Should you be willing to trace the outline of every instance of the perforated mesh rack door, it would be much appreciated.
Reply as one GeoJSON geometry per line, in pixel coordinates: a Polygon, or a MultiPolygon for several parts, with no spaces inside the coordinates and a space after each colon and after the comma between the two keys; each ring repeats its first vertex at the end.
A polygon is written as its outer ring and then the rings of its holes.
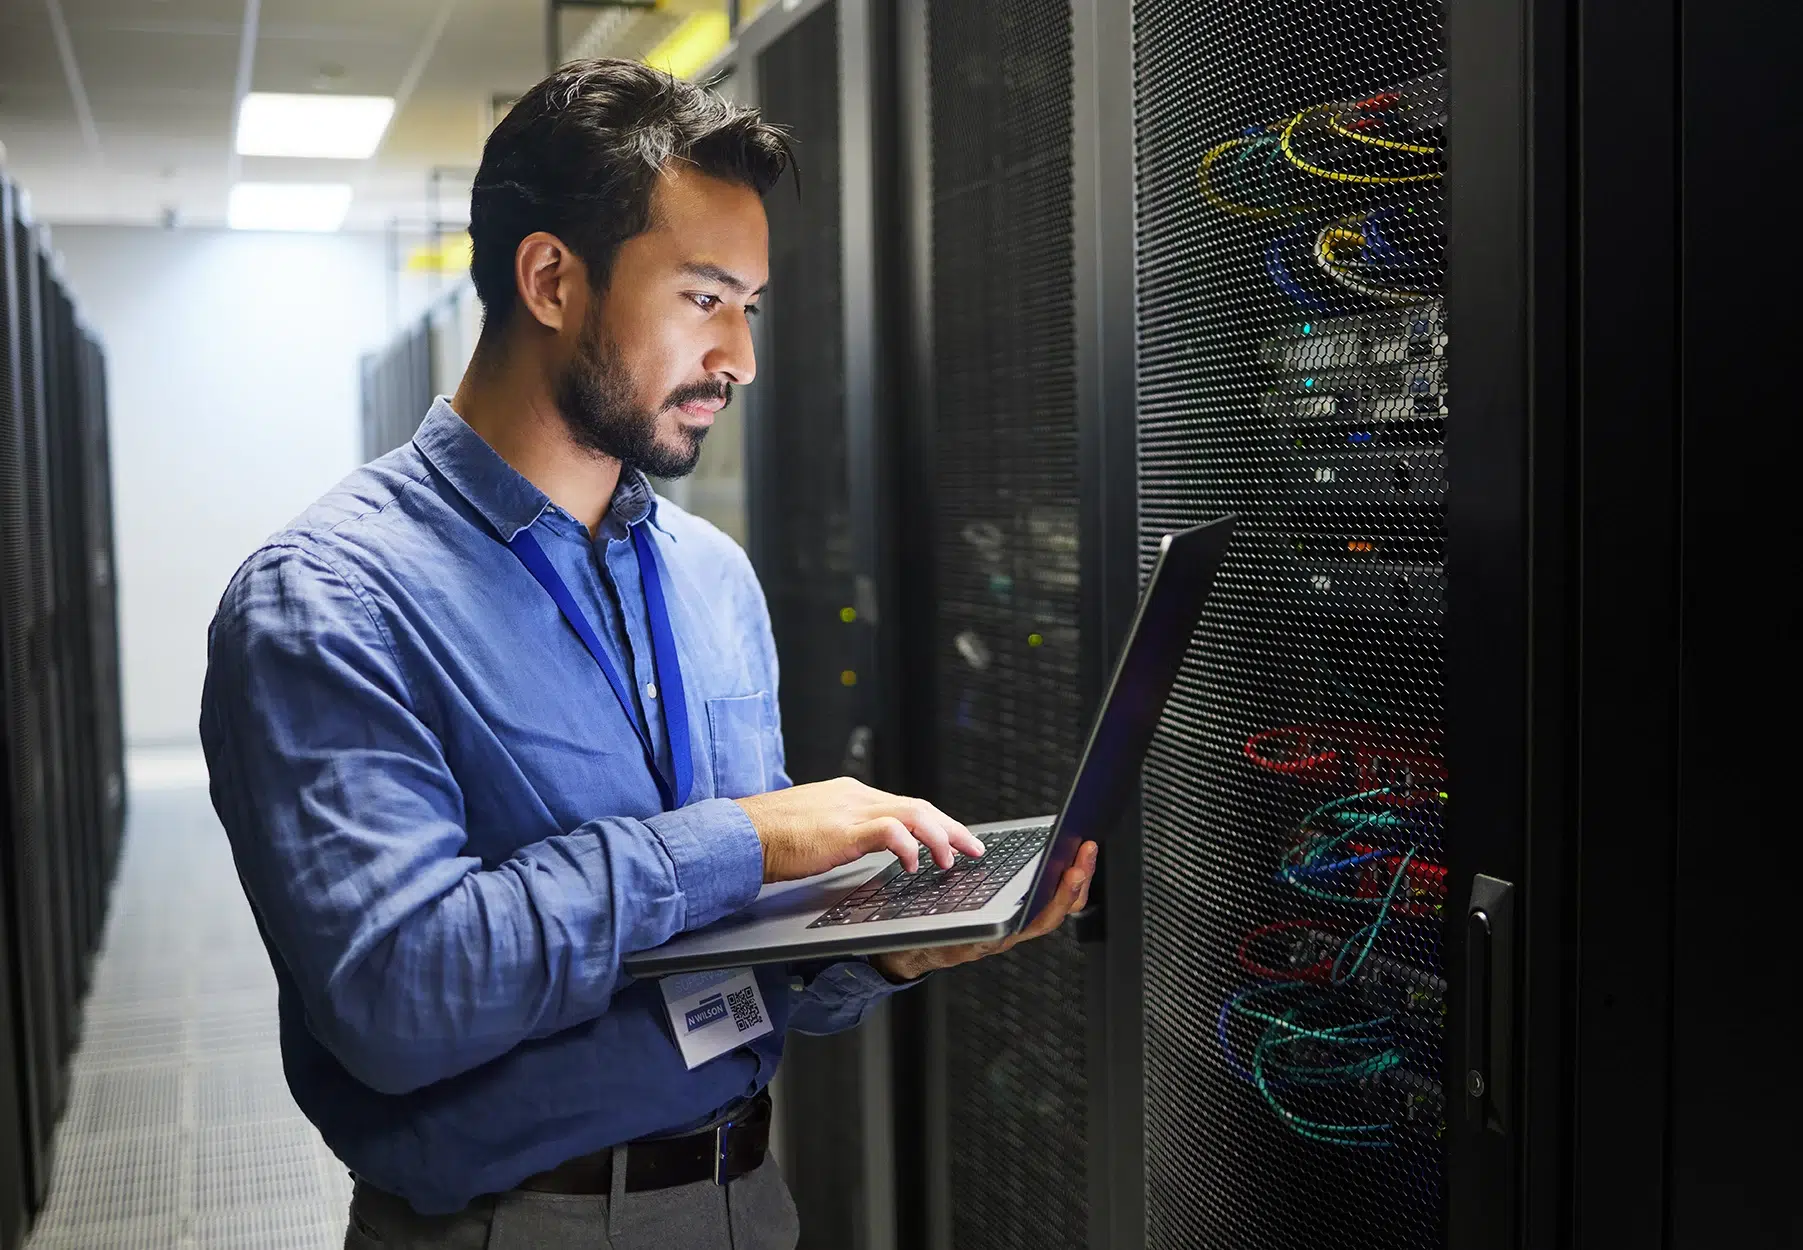
{"type": "MultiPolygon", "coordinates": [[[[1072,32],[1069,6],[1056,0],[936,1],[928,5],[933,359],[933,543],[937,801],[967,822],[1055,812],[1070,778],[1079,746],[1077,480],[1072,188],[1072,32]]],[[[1057,935],[946,977],[947,1077],[953,1242],[960,1248],[1083,1245],[1087,1235],[1085,1018],[1083,956],[1070,938],[1057,935]]]]}
{"type": "Polygon", "coordinates": [[[82,393],[87,485],[88,547],[91,588],[89,637],[94,696],[95,736],[93,748],[98,762],[103,878],[109,883],[118,858],[125,812],[122,706],[120,688],[115,546],[112,519],[109,415],[105,351],[94,335],[83,335],[82,393]]]}
{"type": "Polygon", "coordinates": [[[764,303],[765,378],[751,431],[760,497],[756,519],[759,572],[770,602],[782,674],[781,705],[789,771],[798,782],[820,780],[846,773],[848,746],[858,718],[855,634],[841,613],[854,605],[854,556],[847,454],[837,5],[827,3],[770,43],[757,59],[758,102],[765,118],[792,129],[802,184],[799,198],[786,180],[765,198],[770,224],[770,291],[764,303]]]}
{"type": "Polygon", "coordinates": [[[66,411],[69,387],[65,369],[70,321],[66,296],[56,279],[45,242],[40,238],[33,251],[38,285],[38,373],[41,380],[43,468],[41,510],[47,554],[43,576],[49,610],[43,622],[41,652],[45,661],[44,683],[49,728],[51,857],[50,897],[59,1003],[57,1058],[61,1066],[74,1047],[79,1023],[78,1007],[83,949],[80,942],[81,858],[81,759],[76,743],[74,675],[70,672],[70,638],[79,628],[78,612],[70,593],[65,563],[70,523],[64,489],[68,463],[66,411]]]}
{"type": "Polygon", "coordinates": [[[1143,0],[1135,7],[1141,504],[1145,551],[1158,533],[1231,510],[1243,517],[1145,771],[1146,1129],[1149,1244],[1159,1247],[1429,1247],[1442,1243],[1443,808],[1447,787],[1441,753],[1444,425],[1450,416],[1442,303],[1446,87],[1441,9],[1419,0],[1233,4],[1143,0]]]}
{"type": "Polygon", "coordinates": [[[0,440],[5,462],[0,491],[3,550],[6,710],[10,751],[12,820],[5,869],[13,907],[13,969],[23,1016],[18,1036],[27,1066],[23,1076],[33,1199],[41,1202],[47,1184],[51,1135],[61,1098],[61,1021],[67,1005],[59,992],[55,860],[54,712],[48,679],[51,612],[41,369],[39,275],[33,231],[18,217],[16,192],[9,186],[0,191],[0,227],[6,229],[9,333],[5,346],[12,365],[8,426],[0,440]]]}
{"type": "Polygon", "coordinates": [[[432,345],[429,320],[423,317],[385,347],[364,358],[362,380],[362,438],[364,459],[372,460],[407,443],[418,428],[434,400],[432,345]]]}
{"type": "Polygon", "coordinates": [[[0,1056],[8,1060],[5,1095],[0,1095],[0,1164],[14,1173],[0,1182],[0,1235],[15,1237],[22,1231],[27,1207],[41,1199],[47,1131],[38,1129],[45,1110],[36,1058],[44,1046],[35,1029],[43,1015],[48,983],[35,953],[46,947],[37,927],[43,910],[34,902],[42,875],[36,864],[43,835],[36,785],[41,751],[31,699],[29,658],[32,611],[26,508],[25,392],[20,355],[21,312],[19,275],[14,256],[13,191],[0,177],[0,693],[4,703],[0,742],[0,875],[5,896],[0,905],[0,955],[0,1024],[7,1032],[0,1040],[0,1056]]]}
{"type": "MultiPolygon", "coordinates": [[[[764,307],[760,392],[747,435],[754,441],[754,550],[770,607],[781,673],[780,698],[787,769],[796,782],[820,781],[853,771],[847,754],[858,719],[855,633],[841,612],[854,605],[854,560],[847,436],[838,6],[829,2],[806,15],[762,48],[753,61],[757,101],[764,117],[789,129],[796,144],[800,194],[785,180],[765,198],[770,227],[770,289],[764,307]]],[[[856,1032],[823,1037],[791,1034],[786,1044],[781,1091],[792,1188],[801,1220],[803,1249],[859,1246],[870,1194],[866,1175],[863,1037],[856,1032]]]]}

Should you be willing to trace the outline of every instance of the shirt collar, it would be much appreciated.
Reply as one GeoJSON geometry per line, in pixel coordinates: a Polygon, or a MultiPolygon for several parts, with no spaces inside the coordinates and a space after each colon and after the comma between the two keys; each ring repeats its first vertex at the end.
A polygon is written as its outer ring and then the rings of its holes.
{"type": "MultiPolygon", "coordinates": [[[[531,526],[552,504],[547,496],[512,467],[456,413],[446,398],[438,396],[412,440],[421,454],[495,530],[503,542],[511,542],[518,532],[531,526]]],[[[628,527],[646,519],[657,525],[657,498],[647,477],[638,468],[626,467],[610,503],[608,518],[628,527]]]]}
{"type": "Polygon", "coordinates": [[[618,521],[623,527],[628,527],[648,519],[653,525],[657,525],[657,497],[646,475],[639,469],[625,466],[609,507],[607,522],[618,521]]]}

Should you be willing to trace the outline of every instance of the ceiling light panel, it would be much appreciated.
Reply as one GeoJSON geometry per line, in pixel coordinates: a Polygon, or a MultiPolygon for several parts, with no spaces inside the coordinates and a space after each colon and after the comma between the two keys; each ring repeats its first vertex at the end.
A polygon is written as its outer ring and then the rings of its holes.
{"type": "Polygon", "coordinates": [[[253,92],[247,95],[241,108],[235,146],[239,155],[347,159],[365,159],[375,154],[395,109],[393,97],[253,92]]]}
{"type": "Polygon", "coordinates": [[[352,187],[346,184],[257,183],[246,182],[233,185],[228,202],[228,226],[237,230],[333,232],[342,226],[352,199],[352,187]]]}

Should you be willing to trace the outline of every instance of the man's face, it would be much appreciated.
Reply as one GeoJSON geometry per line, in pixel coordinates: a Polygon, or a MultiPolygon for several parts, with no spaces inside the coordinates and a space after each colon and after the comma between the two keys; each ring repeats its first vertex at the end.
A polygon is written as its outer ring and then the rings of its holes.
{"type": "Polygon", "coordinates": [[[763,203],[755,191],[677,165],[665,173],[653,195],[652,228],[621,245],[601,298],[589,292],[575,349],[555,390],[559,410],[579,444],[667,479],[692,472],[715,413],[730,401],[732,386],[750,382],[756,373],[749,324],[767,279],[768,235],[763,203]]]}

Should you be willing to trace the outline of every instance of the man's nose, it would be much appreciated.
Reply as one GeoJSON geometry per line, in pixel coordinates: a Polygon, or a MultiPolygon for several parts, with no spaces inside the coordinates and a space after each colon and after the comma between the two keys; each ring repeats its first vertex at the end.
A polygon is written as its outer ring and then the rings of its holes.
{"type": "Polygon", "coordinates": [[[703,365],[710,374],[735,385],[749,384],[756,376],[755,354],[748,316],[741,315],[726,319],[727,327],[719,340],[704,358],[703,365]]]}

